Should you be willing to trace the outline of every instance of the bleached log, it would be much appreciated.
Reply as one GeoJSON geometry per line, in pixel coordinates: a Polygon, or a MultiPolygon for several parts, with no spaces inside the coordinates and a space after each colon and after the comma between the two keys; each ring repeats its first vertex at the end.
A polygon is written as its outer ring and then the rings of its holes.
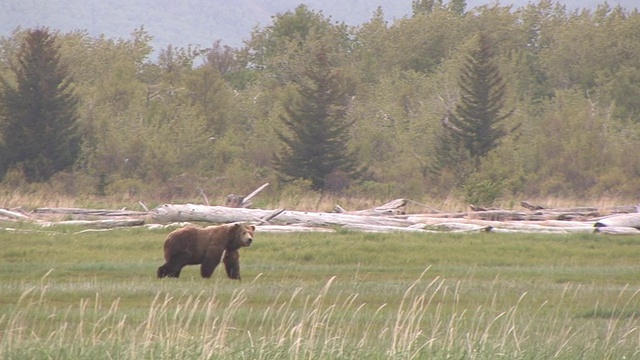
{"type": "Polygon", "coordinates": [[[429,226],[429,230],[433,230],[451,232],[470,232],[487,231],[491,230],[492,226],[488,225],[481,225],[469,223],[453,222],[449,222],[445,223],[440,223],[429,226]]]}
{"type": "Polygon", "coordinates": [[[88,226],[101,229],[106,229],[120,227],[124,227],[139,226],[144,225],[144,219],[120,219],[116,220],[73,220],[54,222],[42,223],[41,226],[58,226],[62,225],[75,226],[88,226]]]}
{"type": "Polygon", "coordinates": [[[275,233],[293,233],[302,232],[306,233],[313,232],[334,233],[336,232],[334,229],[330,228],[313,227],[297,225],[260,225],[256,227],[256,232],[275,233]]]}
{"type": "Polygon", "coordinates": [[[139,201],[139,204],[144,210],[146,214],[149,210],[145,204],[141,201],[139,201]]]}
{"type": "Polygon", "coordinates": [[[492,227],[478,226],[470,224],[459,224],[449,223],[447,224],[439,224],[443,226],[428,227],[424,224],[416,224],[406,227],[388,226],[370,225],[366,224],[348,225],[344,226],[343,229],[357,231],[381,233],[404,232],[433,233],[441,233],[446,232],[450,233],[457,232],[462,232],[466,233],[471,232],[476,232],[489,231],[492,227]]]}
{"type": "Polygon", "coordinates": [[[271,220],[279,215],[286,210],[284,209],[278,209],[276,210],[265,218],[260,219],[258,220],[262,223],[267,223],[271,220]]]}
{"type": "Polygon", "coordinates": [[[5,231],[18,234],[43,234],[54,235],[58,234],[57,232],[40,230],[29,229],[17,228],[19,229],[13,228],[0,228],[4,231],[5,231]]]}
{"type": "MultiPolygon", "coordinates": [[[[152,210],[151,214],[154,220],[160,222],[183,221],[202,221],[214,223],[225,223],[241,221],[250,222],[267,217],[274,212],[270,210],[238,208],[232,208],[217,206],[207,206],[191,204],[166,204],[152,210]]],[[[284,224],[302,224],[310,226],[338,226],[358,224],[369,224],[373,225],[406,227],[413,224],[407,220],[390,217],[373,217],[360,215],[293,211],[284,211],[272,220],[271,223],[284,224]]]]}
{"type": "Polygon", "coordinates": [[[545,207],[540,205],[532,204],[526,201],[521,201],[521,205],[527,209],[530,210],[540,210],[545,209],[545,207]]]}
{"type": "Polygon", "coordinates": [[[458,229],[471,228],[470,225],[478,227],[490,227],[494,229],[502,229],[527,232],[556,232],[584,233],[593,232],[593,225],[589,222],[565,221],[554,220],[542,221],[497,221],[477,219],[456,219],[451,221],[443,222],[442,218],[422,216],[413,216],[406,219],[416,224],[421,223],[436,229],[440,227],[452,229],[458,229]]]}
{"type": "Polygon", "coordinates": [[[251,199],[254,197],[265,188],[269,185],[269,183],[265,183],[257,189],[248,195],[244,197],[234,194],[228,194],[225,204],[226,207],[238,208],[240,207],[247,208],[251,206],[251,199]]]}
{"type": "Polygon", "coordinates": [[[498,221],[519,220],[525,220],[528,214],[521,212],[501,210],[490,210],[486,211],[474,212],[469,213],[467,217],[471,219],[478,219],[498,221]]]}
{"type": "Polygon", "coordinates": [[[530,234],[567,234],[572,233],[571,229],[556,228],[546,229],[525,229],[503,228],[492,228],[489,232],[496,233],[507,233],[530,234]]]}
{"type": "Polygon", "coordinates": [[[418,217],[458,219],[462,218],[492,221],[543,221],[550,220],[573,221],[583,221],[594,217],[597,214],[585,213],[559,213],[549,212],[545,213],[539,212],[532,213],[503,210],[489,210],[485,211],[450,213],[424,214],[414,214],[406,216],[406,218],[411,219],[418,217]]]}
{"type": "Polygon", "coordinates": [[[366,232],[375,233],[382,233],[405,232],[430,233],[437,233],[437,231],[427,230],[422,228],[410,227],[388,226],[379,225],[359,224],[352,224],[341,227],[346,230],[366,232]]]}
{"type": "Polygon", "coordinates": [[[119,228],[105,228],[95,229],[92,228],[83,230],[73,233],[75,235],[86,233],[106,232],[116,230],[119,228]]]}
{"type": "Polygon", "coordinates": [[[358,215],[375,216],[379,216],[386,215],[384,216],[397,215],[404,214],[408,200],[406,199],[395,199],[395,200],[379,206],[370,209],[353,211],[347,211],[339,205],[334,208],[334,212],[339,213],[353,214],[358,215]]]}
{"type": "Polygon", "coordinates": [[[9,217],[7,218],[21,220],[26,220],[30,219],[29,217],[25,215],[18,212],[2,209],[0,209],[0,216],[9,217]]]}
{"type": "Polygon", "coordinates": [[[411,215],[396,216],[399,218],[404,218],[412,222],[421,222],[417,219],[423,218],[430,219],[441,219],[438,221],[442,221],[442,219],[462,219],[468,216],[468,212],[456,212],[454,213],[440,213],[418,214],[409,214],[411,215]]]}
{"type": "Polygon", "coordinates": [[[630,227],[640,229],[640,213],[629,213],[627,214],[618,214],[605,217],[601,218],[595,222],[594,227],[630,227]]]}
{"type": "Polygon", "coordinates": [[[634,213],[638,212],[639,209],[639,205],[621,205],[619,206],[614,206],[606,208],[605,209],[606,212],[611,214],[628,213],[634,213]]]}
{"type": "Polygon", "coordinates": [[[619,227],[609,226],[606,226],[602,227],[596,227],[594,231],[597,233],[617,235],[636,235],[640,234],[640,230],[636,228],[632,227],[619,227]]]}
{"type": "Polygon", "coordinates": [[[204,190],[202,189],[198,189],[199,193],[203,198],[204,201],[206,205],[210,205],[208,198],[204,192],[204,190]]]}
{"type": "MultiPolygon", "coordinates": [[[[534,233],[588,233],[593,232],[593,228],[588,224],[584,224],[576,226],[573,222],[569,222],[564,226],[559,225],[551,226],[547,226],[539,224],[515,221],[476,221],[474,226],[480,226],[488,229],[485,231],[498,232],[511,232],[534,233]]],[[[439,224],[434,225],[438,226],[439,224]]]]}
{"type": "Polygon", "coordinates": [[[245,206],[251,202],[249,201],[270,184],[268,183],[266,183],[261,186],[245,197],[244,198],[241,204],[241,206],[245,207],[245,206]]]}
{"type": "Polygon", "coordinates": [[[572,218],[569,214],[563,213],[550,214],[536,213],[533,214],[524,212],[504,210],[489,210],[485,211],[470,212],[467,217],[474,219],[480,219],[498,221],[515,221],[536,220],[572,218]]]}
{"type": "Polygon", "coordinates": [[[34,210],[34,214],[57,215],[78,215],[84,217],[115,217],[119,216],[126,217],[143,217],[148,215],[148,212],[144,211],[117,210],[107,209],[94,209],[72,208],[38,208],[34,210]]]}
{"type": "Polygon", "coordinates": [[[594,228],[586,226],[579,227],[569,226],[564,227],[552,226],[544,226],[532,224],[504,223],[497,226],[493,227],[493,229],[499,231],[500,229],[509,230],[516,232],[531,233],[592,233],[594,228]]]}
{"type": "Polygon", "coordinates": [[[523,201],[520,204],[527,209],[543,214],[552,213],[572,213],[583,214],[586,216],[600,216],[596,214],[605,215],[627,213],[634,213],[638,212],[639,205],[635,204],[631,205],[622,205],[600,208],[593,206],[580,207],[562,208],[547,208],[547,207],[523,201]]]}
{"type": "Polygon", "coordinates": [[[150,230],[169,229],[175,229],[183,227],[194,224],[187,222],[175,222],[173,223],[165,224],[161,224],[155,223],[142,225],[146,228],[150,230]]]}

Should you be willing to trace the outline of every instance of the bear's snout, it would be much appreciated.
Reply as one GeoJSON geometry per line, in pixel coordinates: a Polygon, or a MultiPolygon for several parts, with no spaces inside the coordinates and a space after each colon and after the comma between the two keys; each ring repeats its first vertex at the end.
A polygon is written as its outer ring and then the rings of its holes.
{"type": "Polygon", "coordinates": [[[251,245],[253,240],[252,238],[248,238],[246,241],[246,245],[244,246],[249,246],[251,245]]]}

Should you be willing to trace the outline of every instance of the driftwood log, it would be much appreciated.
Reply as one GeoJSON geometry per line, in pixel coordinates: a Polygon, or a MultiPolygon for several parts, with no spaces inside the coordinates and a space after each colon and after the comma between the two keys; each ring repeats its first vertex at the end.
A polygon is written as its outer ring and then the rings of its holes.
{"type": "Polygon", "coordinates": [[[334,212],[338,213],[358,215],[373,216],[383,216],[400,215],[405,214],[406,208],[408,201],[407,199],[397,199],[380,206],[375,207],[371,209],[352,211],[347,211],[338,205],[334,208],[334,212]]]}
{"type": "Polygon", "coordinates": [[[595,222],[594,227],[626,227],[640,229],[640,213],[629,213],[627,214],[617,214],[601,218],[595,222]]]}
{"type": "Polygon", "coordinates": [[[26,220],[30,219],[28,216],[16,211],[7,210],[3,209],[0,209],[0,220],[2,218],[1,217],[5,217],[10,220],[26,220]]]}
{"type": "MultiPolygon", "coordinates": [[[[333,232],[337,229],[368,232],[417,232],[422,233],[443,232],[550,233],[582,233],[593,232],[605,234],[636,235],[640,233],[640,216],[635,205],[623,206],[605,209],[598,209],[594,207],[581,207],[558,209],[552,209],[526,203],[524,211],[473,208],[477,211],[446,213],[438,212],[406,214],[406,206],[409,201],[405,199],[397,199],[383,205],[364,210],[347,211],[338,206],[332,213],[318,212],[292,211],[283,209],[269,210],[187,204],[165,204],[149,211],[66,208],[40,208],[28,213],[20,209],[0,209],[0,221],[9,223],[21,221],[28,221],[42,226],[69,225],[98,229],[109,229],[128,226],[144,226],[148,228],[183,226],[191,222],[224,223],[240,221],[251,222],[259,226],[257,231],[272,232],[333,232]]],[[[269,184],[265,184],[247,197],[252,197],[269,184]]]]}
{"type": "Polygon", "coordinates": [[[90,227],[100,229],[108,229],[122,227],[126,227],[139,226],[144,225],[145,222],[144,219],[107,219],[103,220],[71,220],[54,222],[44,223],[40,225],[47,226],[62,226],[60,225],[75,226],[90,227]]]}
{"type": "MultiPolygon", "coordinates": [[[[154,220],[160,222],[183,221],[199,221],[217,223],[226,223],[238,221],[253,222],[258,222],[262,223],[265,218],[269,217],[273,214],[272,210],[221,207],[222,206],[207,206],[192,204],[166,204],[152,210],[151,215],[154,220]]],[[[376,217],[361,215],[295,211],[289,211],[285,210],[271,220],[272,223],[283,224],[301,224],[309,226],[338,226],[363,224],[388,226],[406,227],[413,224],[406,220],[392,217],[376,217]]]]}
{"type": "Polygon", "coordinates": [[[98,218],[129,217],[144,217],[148,215],[148,212],[144,211],[119,210],[103,209],[93,209],[71,208],[38,208],[33,211],[33,215],[43,215],[47,216],[54,215],[63,215],[72,216],[75,218],[98,218]]]}
{"type": "MultiPolygon", "coordinates": [[[[624,233],[624,229],[640,227],[640,214],[617,214],[595,220],[587,217],[592,208],[575,208],[567,209],[568,213],[550,209],[549,213],[553,216],[539,214],[539,208],[531,213],[515,211],[493,210],[459,213],[415,214],[407,215],[382,215],[374,210],[334,213],[326,213],[291,211],[280,210],[275,213],[269,210],[228,208],[224,207],[210,207],[188,204],[166,204],[151,211],[154,220],[159,222],[178,221],[199,221],[219,223],[238,221],[248,221],[266,223],[271,219],[271,223],[283,225],[294,225],[316,227],[340,227],[348,230],[374,232],[418,232],[467,231],[538,233],[588,233],[592,232],[609,233],[624,233]],[[607,226],[619,228],[617,230],[596,230],[607,226]]],[[[389,204],[404,204],[400,200],[389,204]]],[[[629,229],[626,233],[633,233],[629,229]]]]}

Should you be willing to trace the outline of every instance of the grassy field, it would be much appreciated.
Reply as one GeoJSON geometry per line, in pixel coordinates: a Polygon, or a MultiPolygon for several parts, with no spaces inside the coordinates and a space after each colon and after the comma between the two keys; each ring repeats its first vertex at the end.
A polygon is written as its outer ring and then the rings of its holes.
{"type": "Polygon", "coordinates": [[[162,244],[168,231],[135,229],[82,233],[76,228],[52,228],[40,233],[0,232],[0,359],[629,359],[640,358],[640,238],[595,235],[431,234],[371,234],[342,232],[334,234],[257,234],[253,246],[241,250],[242,282],[228,280],[220,267],[211,279],[200,279],[198,267],[186,267],[180,279],[157,279],[154,272],[162,263],[162,244]]]}

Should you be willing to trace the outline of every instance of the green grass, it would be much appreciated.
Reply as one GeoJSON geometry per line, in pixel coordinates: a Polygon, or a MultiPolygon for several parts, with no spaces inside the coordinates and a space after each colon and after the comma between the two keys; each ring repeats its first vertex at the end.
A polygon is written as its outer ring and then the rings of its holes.
{"type": "Polygon", "coordinates": [[[254,245],[241,251],[242,282],[228,280],[220,267],[211,279],[200,279],[198,266],[184,268],[181,279],[157,279],[154,272],[162,263],[162,244],[168,231],[132,229],[78,234],[77,228],[51,228],[45,233],[14,233],[0,230],[0,359],[311,359],[640,359],[640,238],[605,236],[593,234],[561,235],[475,234],[372,234],[349,232],[330,234],[257,234],[254,245]]]}

